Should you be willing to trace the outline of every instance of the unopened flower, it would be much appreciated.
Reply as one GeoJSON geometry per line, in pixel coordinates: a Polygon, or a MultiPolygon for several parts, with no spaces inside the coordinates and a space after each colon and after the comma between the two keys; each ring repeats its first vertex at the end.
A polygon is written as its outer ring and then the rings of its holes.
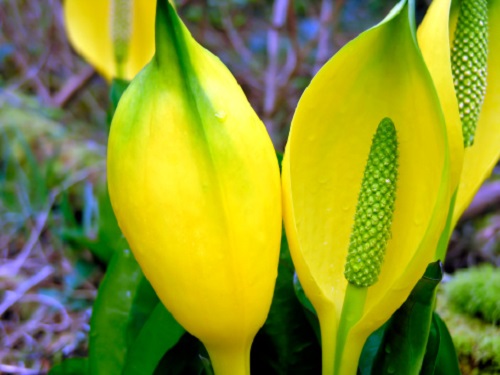
{"type": "Polygon", "coordinates": [[[252,109],[235,79],[219,59],[199,45],[192,37],[167,0],[158,0],[156,26],[156,53],[154,58],[132,82],[120,101],[111,126],[108,156],[108,176],[111,201],[120,226],[146,276],[167,308],[184,328],[205,343],[216,373],[220,375],[249,374],[250,344],[258,330],[264,323],[271,303],[277,271],[281,231],[281,198],[279,170],[273,146],[264,126],[252,109]]]}

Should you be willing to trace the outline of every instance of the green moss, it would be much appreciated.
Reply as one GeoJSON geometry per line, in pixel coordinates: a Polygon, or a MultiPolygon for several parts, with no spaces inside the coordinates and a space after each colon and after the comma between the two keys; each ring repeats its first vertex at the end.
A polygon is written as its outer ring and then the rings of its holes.
{"type": "Polygon", "coordinates": [[[462,271],[457,272],[453,279],[445,285],[445,290],[451,303],[459,310],[464,313],[481,318],[485,321],[495,324],[500,323],[500,269],[493,268],[492,266],[481,266],[483,267],[472,268],[462,271]]]}
{"type": "MultiPolygon", "coordinates": [[[[484,321],[481,317],[492,313],[490,298],[495,298],[495,289],[499,296],[500,279],[500,273],[498,269],[485,266],[458,272],[451,281],[443,285],[438,294],[437,311],[446,323],[450,332],[459,357],[462,374],[500,374],[500,326],[484,321]],[[488,301],[484,307],[476,301],[488,301]]],[[[498,303],[499,297],[493,302],[498,303]]]]}

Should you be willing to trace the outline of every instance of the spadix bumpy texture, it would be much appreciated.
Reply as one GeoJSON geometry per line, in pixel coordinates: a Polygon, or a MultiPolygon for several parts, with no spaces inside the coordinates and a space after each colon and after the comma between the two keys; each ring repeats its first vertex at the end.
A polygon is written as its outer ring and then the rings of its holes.
{"type": "MultiPolygon", "coordinates": [[[[412,5],[402,1],[383,22],[362,34],[339,51],[315,76],[301,98],[293,118],[283,164],[284,220],[291,253],[298,276],[306,294],[317,312],[321,330],[324,375],[332,374],[337,367],[341,374],[356,374],[359,356],[368,335],[385,322],[405,300],[433,257],[449,206],[450,187],[449,150],[446,136],[444,119],[434,86],[415,40],[412,5]],[[397,126],[398,152],[398,168],[397,187],[391,233],[378,281],[368,288],[358,288],[345,279],[345,267],[363,176],[376,127],[383,117],[390,117],[397,126]],[[339,326],[343,317],[354,310],[358,310],[345,329],[339,326]]],[[[451,80],[450,91],[454,94],[451,80]]]]}
{"type": "Polygon", "coordinates": [[[197,43],[166,0],[158,0],[155,57],[133,80],[121,99],[112,122],[108,151],[108,182],[111,201],[119,224],[140,266],[161,300],[179,323],[205,345],[217,375],[240,375],[249,373],[250,348],[253,338],[266,319],[271,303],[277,272],[281,234],[281,202],[279,169],[273,146],[264,126],[251,107],[237,82],[221,61],[197,43]]]}
{"type": "Polygon", "coordinates": [[[488,9],[487,0],[462,0],[451,54],[453,79],[459,106],[459,110],[462,123],[464,146],[468,147],[473,145],[476,128],[486,92],[488,45],[488,9]]]}
{"type": "Polygon", "coordinates": [[[351,234],[345,271],[345,277],[352,284],[359,287],[367,287],[372,285],[378,280],[385,253],[387,242],[391,235],[391,227],[396,196],[396,187],[398,163],[398,148],[396,130],[392,121],[388,118],[384,118],[379,125],[373,138],[357,204],[352,234],[351,234]]]}

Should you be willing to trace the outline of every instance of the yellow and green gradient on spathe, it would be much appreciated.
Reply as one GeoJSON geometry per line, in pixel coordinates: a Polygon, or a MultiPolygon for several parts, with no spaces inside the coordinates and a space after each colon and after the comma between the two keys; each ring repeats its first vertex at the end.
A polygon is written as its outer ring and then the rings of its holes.
{"type": "MultiPolygon", "coordinates": [[[[368,335],[390,317],[406,298],[431,261],[444,224],[451,197],[450,180],[450,157],[444,119],[436,91],[415,39],[413,2],[401,1],[380,24],[363,33],[340,50],[315,76],[301,98],[293,118],[282,169],[284,220],[291,253],[301,285],[318,314],[321,330],[324,374],[355,374],[360,352],[368,335]],[[371,265],[375,271],[366,279],[350,271],[370,269],[356,266],[360,252],[349,254],[350,243],[351,250],[375,244],[376,233],[370,238],[370,230],[353,230],[362,216],[355,213],[363,195],[363,179],[374,137],[381,120],[389,117],[398,135],[386,144],[397,144],[397,167],[389,166],[388,170],[397,171],[397,179],[392,173],[380,181],[391,197],[383,218],[385,223],[380,238],[385,240],[385,255],[371,265]],[[347,331],[340,327],[344,304],[358,311],[358,316],[350,322],[347,331]],[[363,290],[365,294],[353,298],[345,296],[349,288],[363,290]],[[350,279],[361,286],[354,286],[345,278],[346,262],[356,267],[347,270],[350,279]],[[392,222],[386,217],[385,213],[392,213],[392,222]],[[365,234],[368,243],[362,243],[365,234]]],[[[381,210],[380,205],[369,209],[381,210]]]]}
{"type": "Polygon", "coordinates": [[[435,85],[446,121],[451,160],[452,180],[450,188],[455,197],[449,209],[449,221],[436,255],[436,260],[444,258],[449,237],[454,226],[485,179],[488,178],[500,155],[500,133],[498,129],[498,119],[500,115],[500,43],[500,0],[433,0],[418,30],[418,39],[420,48],[435,85]]]}
{"type": "Polygon", "coordinates": [[[111,201],[120,227],[145,275],[166,307],[184,328],[204,343],[216,375],[248,375],[250,370],[250,350],[254,336],[265,321],[271,304],[277,274],[282,224],[279,168],[273,146],[264,126],[252,108],[234,77],[218,58],[198,44],[167,0],[158,0],[156,24],[156,52],[154,58],[132,81],[120,100],[112,121],[108,146],[108,184],[111,201]]]}

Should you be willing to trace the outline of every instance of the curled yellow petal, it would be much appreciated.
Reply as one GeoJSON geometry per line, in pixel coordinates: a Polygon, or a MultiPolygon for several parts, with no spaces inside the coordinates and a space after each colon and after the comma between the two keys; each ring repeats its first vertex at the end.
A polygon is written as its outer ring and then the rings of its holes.
{"type": "Polygon", "coordinates": [[[435,0],[432,3],[424,19],[418,29],[417,35],[420,49],[433,80],[441,103],[446,122],[450,150],[451,172],[451,180],[450,189],[454,192],[458,185],[462,168],[464,150],[461,123],[458,110],[459,107],[453,83],[452,69],[451,64],[451,53],[452,39],[450,42],[450,14],[451,0],[435,0]]]}
{"type": "Polygon", "coordinates": [[[487,50],[486,94],[484,98],[477,122],[473,145],[464,149],[458,145],[463,138],[461,123],[459,115],[459,105],[453,85],[452,65],[451,61],[452,57],[450,52],[454,45],[461,1],[453,0],[434,0],[418,30],[418,39],[424,57],[435,83],[446,119],[448,135],[450,143],[452,167],[452,189],[456,189],[456,199],[450,220],[449,233],[469,204],[481,184],[490,174],[500,155],[500,133],[498,129],[500,114],[500,72],[498,68],[500,64],[500,5],[498,1],[487,1],[487,13],[488,25],[487,50]]]}
{"type": "Polygon", "coordinates": [[[500,156],[500,2],[497,0],[488,2],[488,10],[489,28],[488,49],[486,94],[477,124],[474,145],[465,149],[463,166],[453,220],[456,224],[463,211],[467,208],[478,189],[485,179],[489,177],[500,156]]]}
{"type": "Polygon", "coordinates": [[[64,5],[65,24],[69,39],[74,48],[107,79],[118,78],[130,80],[151,60],[154,52],[154,33],[155,1],[123,0],[65,0],[64,5]],[[130,23],[125,31],[130,34],[121,73],[116,61],[115,48],[123,48],[124,40],[116,45],[116,28],[123,28],[121,24],[112,25],[116,19],[115,15],[117,9],[124,11],[128,9],[131,13],[129,17],[130,23]],[[117,6],[121,3],[131,3],[127,6],[117,6]]]}
{"type": "Polygon", "coordinates": [[[167,308],[182,325],[205,344],[217,374],[248,374],[250,346],[254,336],[265,321],[271,303],[277,271],[281,231],[281,197],[278,165],[272,144],[264,126],[251,107],[234,78],[222,62],[196,42],[166,0],[159,0],[157,13],[155,58],[132,82],[120,101],[111,127],[108,156],[108,173],[110,197],[120,226],[146,276],[167,308]]]}
{"type": "Polygon", "coordinates": [[[383,22],[362,34],[343,48],[320,70],[302,96],[293,119],[283,165],[284,220],[291,251],[297,273],[305,292],[317,311],[321,326],[323,353],[323,374],[333,374],[333,355],[335,351],[343,353],[338,368],[341,374],[354,374],[361,349],[367,336],[385,321],[404,301],[432,258],[441,232],[444,226],[451,195],[448,145],[444,119],[432,81],[417,45],[413,25],[413,7],[401,1],[383,22]],[[387,117],[392,120],[398,135],[399,163],[393,222],[384,260],[378,282],[369,288],[359,322],[350,330],[343,348],[336,347],[337,328],[343,306],[347,282],[343,275],[359,192],[372,138],[380,121],[387,117]]]}

